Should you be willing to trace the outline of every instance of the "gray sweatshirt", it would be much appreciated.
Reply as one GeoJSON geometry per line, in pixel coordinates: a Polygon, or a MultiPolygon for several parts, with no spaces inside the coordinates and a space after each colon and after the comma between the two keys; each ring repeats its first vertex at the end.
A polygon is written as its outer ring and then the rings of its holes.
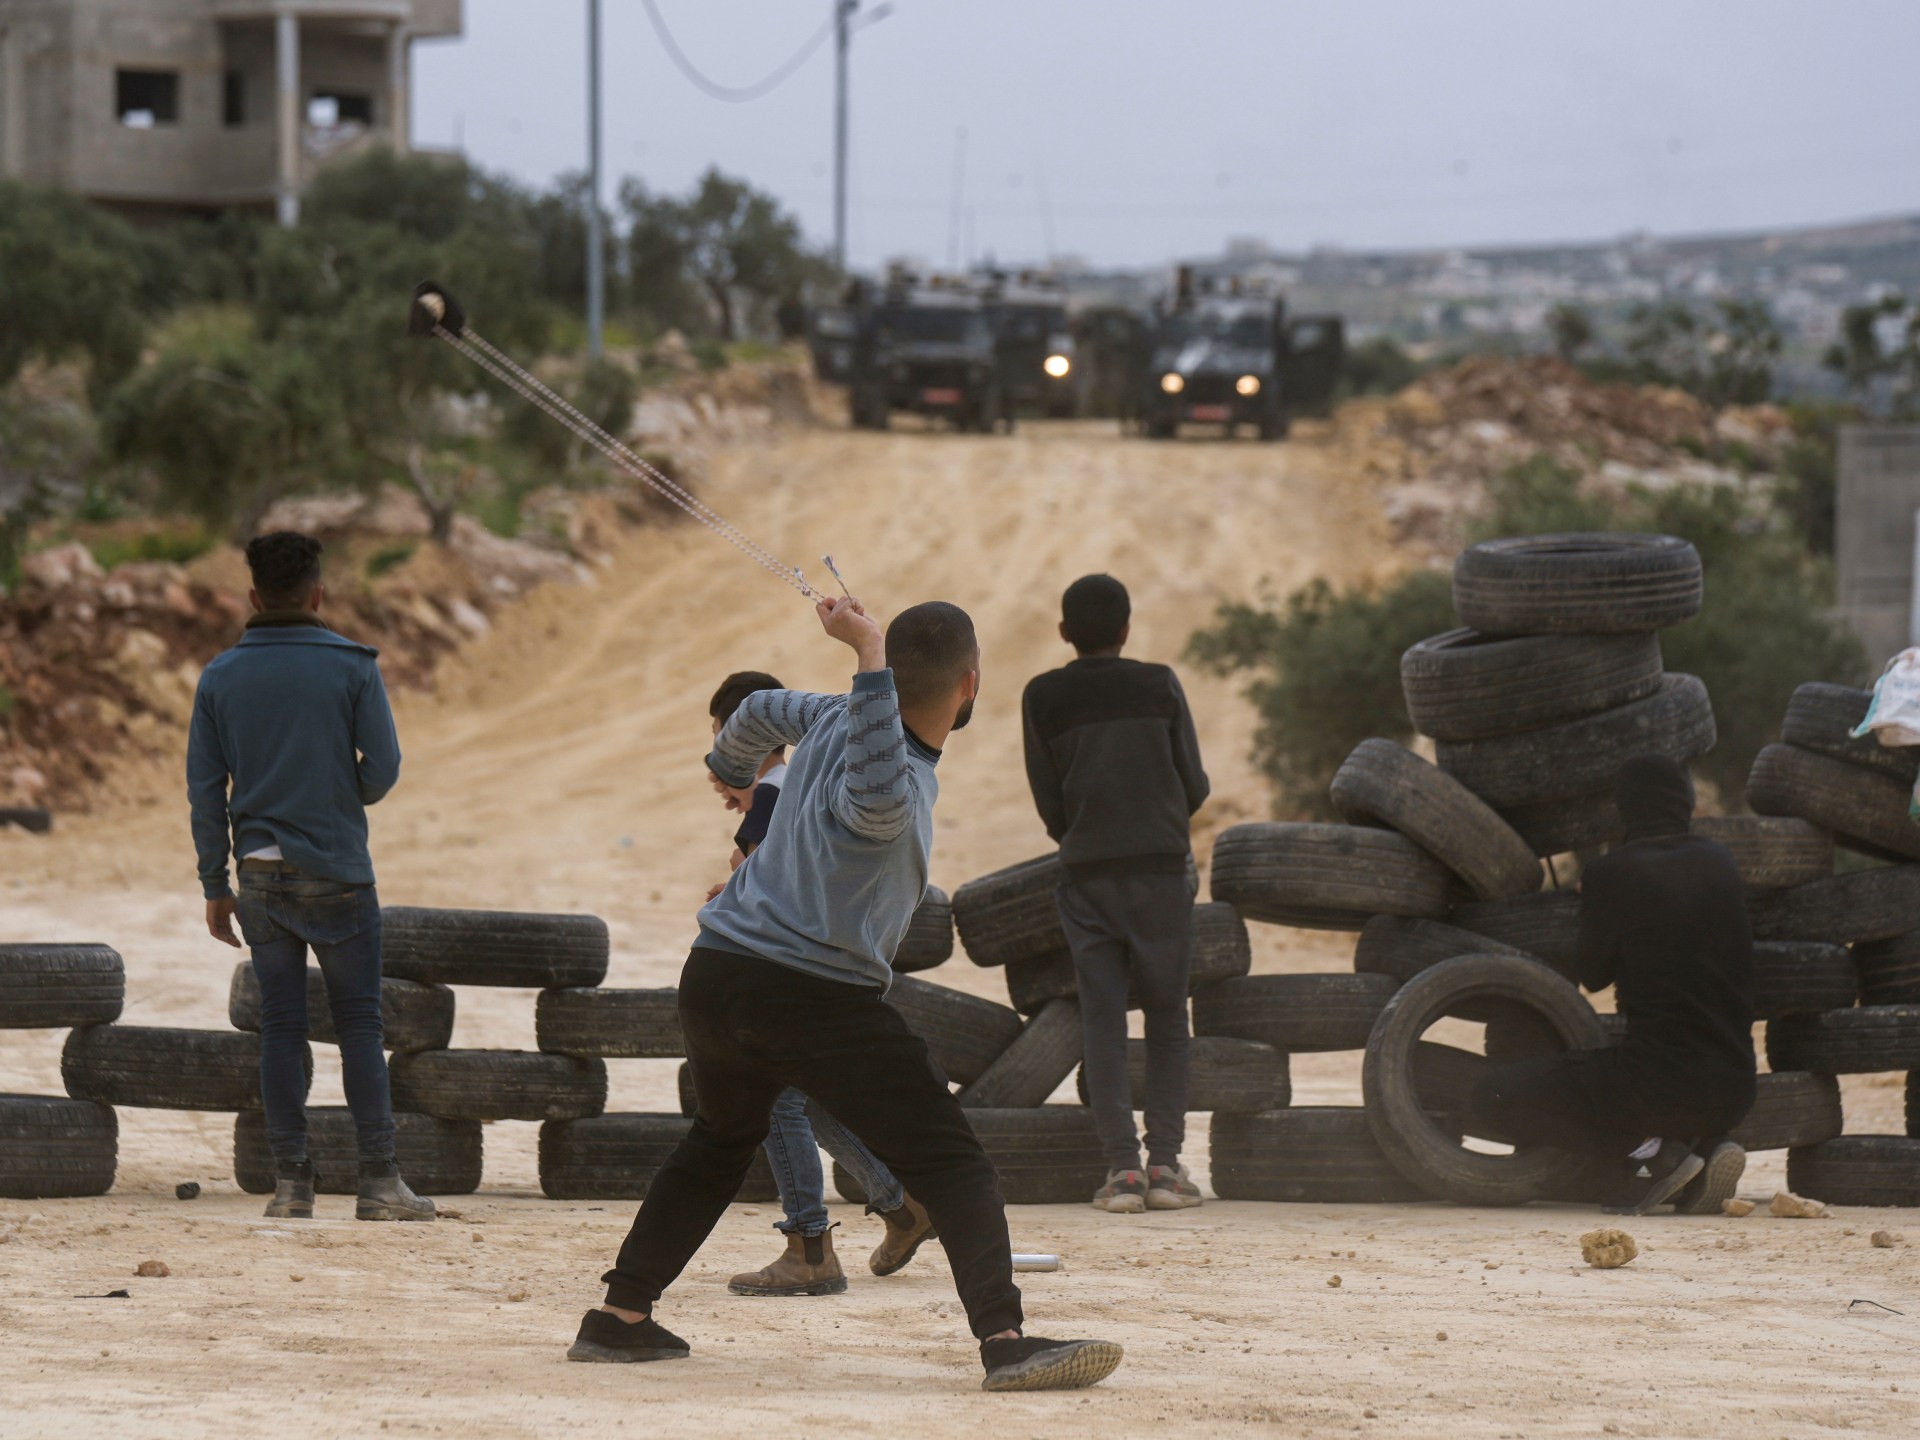
{"type": "Polygon", "coordinates": [[[714,774],[731,785],[750,786],[764,758],[782,745],[793,747],[782,792],[766,839],[731,876],[723,892],[700,911],[702,946],[760,958],[826,979],[888,989],[892,959],[927,888],[939,753],[910,735],[901,718],[891,669],[855,675],[850,696],[767,690],[748,696],[722,730],[706,763],[714,774]]]}

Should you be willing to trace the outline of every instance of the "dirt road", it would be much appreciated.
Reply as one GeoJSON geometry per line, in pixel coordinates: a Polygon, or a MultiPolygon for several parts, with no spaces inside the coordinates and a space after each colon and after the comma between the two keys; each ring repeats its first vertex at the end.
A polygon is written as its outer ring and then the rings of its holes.
{"type": "MultiPolygon", "coordinates": [[[[1017,1245],[1066,1253],[1067,1269],[1026,1286],[1036,1331],[1109,1333],[1129,1345],[1129,1362],[1109,1384],[1082,1397],[984,1398],[941,1256],[816,1303],[733,1300],[719,1282],[772,1256],[771,1209],[735,1208],[662,1313],[696,1345],[689,1364],[608,1370],[560,1364],[561,1351],[626,1225],[626,1209],[538,1200],[532,1125],[489,1126],[486,1190],[436,1227],[356,1227],[337,1198],[314,1226],[268,1225],[232,1184],[230,1118],[123,1109],[119,1188],[98,1201],[1,1202],[0,1331],[6,1342],[0,1435],[196,1435],[291,1424],[309,1433],[530,1436],[639,1423],[660,1434],[734,1435],[776,1427],[839,1434],[1079,1434],[1190,1421],[1199,1431],[1476,1436],[1913,1434],[1920,1380],[1906,1317],[1844,1314],[1856,1296],[1917,1313],[1912,1251],[1869,1249],[1867,1232],[1901,1218],[1867,1212],[1830,1221],[1637,1221],[1644,1256],[1626,1271],[1587,1272],[1573,1238],[1595,1222],[1588,1211],[1235,1205],[1126,1220],[1075,1207],[1014,1211],[1017,1245]],[[132,1279],[146,1258],[166,1260],[170,1279],[132,1279]],[[186,1178],[207,1188],[190,1206],[171,1197],[186,1178]],[[126,1286],[132,1301],[77,1299],[126,1286]]],[[[1220,599],[1391,570],[1374,503],[1314,447],[1123,442],[1105,427],[1057,425],[1000,438],[810,431],[716,455],[707,494],[718,509],[812,575],[826,550],[880,611],[939,596],[973,611],[986,646],[986,694],[945,760],[933,879],[946,887],[1046,848],[1019,768],[1018,693],[1028,675],[1067,658],[1053,631],[1058,591],[1087,569],[1120,574],[1136,595],[1135,654],[1170,660],[1220,599]]],[[[847,665],[799,600],[694,526],[636,535],[589,590],[548,590],[514,611],[426,696],[400,703],[406,774],[374,821],[374,846],[387,902],[596,911],[614,928],[613,985],[672,984],[704,889],[723,873],[730,825],[700,777],[707,695],[726,669],[768,667],[794,686],[840,687],[847,665]]],[[[183,805],[171,770],[127,777],[120,800],[42,840],[0,830],[0,940],[105,940],[128,958],[128,1023],[223,1026],[231,956],[201,935],[183,805]]],[[[1245,758],[1255,721],[1232,685],[1186,674],[1216,790],[1202,830],[1265,814],[1267,799],[1245,758]]],[[[456,1045],[532,1046],[532,993],[461,991],[456,1045]]],[[[0,1031],[0,1089],[58,1093],[59,1035],[0,1031]]],[[[1261,930],[1258,968],[1344,969],[1350,939],[1261,930]]],[[[614,1109],[674,1109],[672,1062],[612,1063],[614,1109]]],[[[1353,1056],[1297,1061],[1299,1103],[1357,1102],[1353,1056]]],[[[1847,1097],[1855,1128],[1898,1128],[1898,1089],[1856,1084],[1847,1097]]],[[[957,959],[933,978],[993,996],[1001,978],[957,959]]],[[[838,1206],[850,1262],[877,1239],[875,1222],[838,1206]]],[[[322,1048],[315,1101],[339,1103],[337,1062],[322,1048]]],[[[1782,1176],[1769,1156],[1745,1188],[1763,1197],[1782,1176]]]]}

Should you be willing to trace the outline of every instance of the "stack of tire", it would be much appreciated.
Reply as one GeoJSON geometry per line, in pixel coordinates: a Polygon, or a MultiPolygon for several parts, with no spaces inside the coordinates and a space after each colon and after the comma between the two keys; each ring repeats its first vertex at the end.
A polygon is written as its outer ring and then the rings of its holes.
{"type": "Polygon", "coordinates": [[[1826,830],[1857,859],[1845,872],[1772,894],[1756,894],[1751,907],[1757,938],[1848,947],[1859,998],[1837,996],[1818,1012],[1768,1018],[1765,1049],[1772,1067],[1813,1072],[1833,1093],[1831,1131],[1796,1142],[1788,1157],[1789,1183],[1796,1192],[1838,1204],[1920,1206],[1920,959],[1920,825],[1910,818],[1920,747],[1884,747],[1873,736],[1852,734],[1866,716],[1872,692],[1828,684],[1805,684],[1792,696],[1782,727],[1783,740],[1759,753],[1748,779],[1749,804],[1779,822],[1826,830]],[[1836,1076],[1906,1072],[1907,1101],[1905,1135],[1842,1134],[1836,1076]]]}
{"type": "MultiPolygon", "coordinates": [[[[113,1186],[117,1164],[117,1117],[110,1104],[82,1097],[0,1094],[0,1199],[60,1198],[106,1194],[113,1186]]],[[[0,944],[0,1030],[55,1030],[108,1025],[119,1018],[124,1002],[124,965],[118,952],[99,944],[0,944]]]]}
{"type": "MultiPolygon", "coordinates": [[[[600,985],[605,969],[604,939],[599,970],[589,976],[553,976],[539,995],[536,1012],[537,1059],[551,1065],[588,1067],[598,1078],[598,1097],[592,1109],[525,1117],[543,1119],[539,1141],[539,1174],[543,1193],[553,1199],[642,1200],[656,1174],[687,1131],[698,1104],[687,1065],[680,1065],[680,1113],[604,1112],[607,1059],[686,1059],[676,987],[616,989],[600,985]]],[[[982,1027],[973,1007],[1004,1008],[910,978],[910,972],[933,968],[949,958],[953,948],[952,906],[944,892],[930,888],[893,963],[898,977],[889,996],[948,1067],[963,1070],[978,1056],[982,1027]]],[[[743,1202],[774,1200],[778,1190],[764,1154],[758,1154],[737,1198],[743,1202]]],[[[1012,1038],[995,1028],[989,1037],[996,1055],[1012,1038]]]]}
{"type": "MultiPolygon", "coordinates": [[[[542,1121],[557,1115],[597,1114],[605,1106],[605,1067],[530,1052],[450,1048],[455,1012],[454,985],[514,988],[596,984],[606,973],[609,952],[608,929],[598,917],[391,906],[383,912],[382,997],[399,1166],[420,1194],[462,1195],[478,1189],[483,1174],[483,1124],[505,1120],[542,1121]]],[[[353,1193],[356,1163],[353,1117],[345,1107],[316,1107],[309,1111],[312,1153],[325,1190],[353,1193]]],[[[247,1113],[236,1120],[236,1176],[244,1190],[268,1192],[273,1188],[272,1161],[260,1115],[247,1113]]],[[[235,968],[229,1014],[238,1029],[259,1030],[259,992],[250,964],[235,968]]],[[[310,966],[308,1008],[314,1041],[335,1043],[322,973],[310,966]]]]}
{"type": "MultiPolygon", "coordinates": [[[[989,1016],[1013,1040],[964,1083],[959,1097],[1001,1171],[1003,1191],[1016,1203],[1084,1203],[1104,1181],[1106,1166],[1080,1080],[1081,1104],[1048,1104],[1055,1090],[1074,1073],[1082,1058],[1081,1025],[1074,967],[1053,894],[1064,876],[1058,857],[1050,854],[972,881],[954,894],[955,917],[963,947],[976,966],[1005,968],[1011,1008],[970,999],[984,1029],[976,1060],[987,1058],[989,1016]]],[[[1216,1134],[1224,1116],[1270,1111],[1290,1103],[1290,1078],[1286,1050],[1260,1040],[1218,1032],[1195,1038],[1189,1110],[1213,1113],[1216,1134]]],[[[1197,1015],[1206,998],[1248,974],[1252,955],[1245,924],[1231,904],[1209,903],[1191,909],[1193,959],[1191,985],[1197,1015]]],[[[1129,1066],[1135,1095],[1144,1092],[1144,1042],[1129,1040],[1129,1066]]]]}

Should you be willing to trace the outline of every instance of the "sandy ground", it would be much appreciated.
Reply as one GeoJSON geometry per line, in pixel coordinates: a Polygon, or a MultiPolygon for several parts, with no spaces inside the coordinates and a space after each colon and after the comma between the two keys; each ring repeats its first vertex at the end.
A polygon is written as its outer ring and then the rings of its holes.
{"type": "MultiPolygon", "coordinates": [[[[690,1363],[632,1369],[567,1366],[560,1356],[627,1224],[627,1208],[539,1199],[531,1124],[488,1127],[486,1186],[435,1227],[356,1226],[343,1196],[310,1225],[269,1224],[231,1181],[231,1117],[122,1109],[119,1185],[100,1200],[0,1203],[0,1435],[203,1435],[272,1427],[322,1434],[544,1435],[639,1422],[654,1434],[730,1435],[790,1426],[827,1433],[1072,1435],[1189,1422],[1201,1432],[1474,1436],[1914,1434],[1920,1427],[1914,1252],[1869,1248],[1868,1233],[1904,1217],[1860,1210],[1817,1222],[1652,1219],[1632,1224],[1644,1254],[1625,1271],[1587,1271],[1576,1240],[1597,1218],[1580,1210],[1213,1204],[1174,1216],[1108,1217],[1078,1206],[1013,1210],[1015,1246],[1064,1253],[1067,1267],[1025,1285],[1036,1333],[1096,1333],[1126,1342],[1128,1364],[1096,1392],[988,1398],[939,1254],[884,1282],[858,1275],[848,1296],[803,1303],[728,1297],[724,1278],[772,1257],[774,1207],[735,1207],[661,1311],[696,1347],[690,1363]],[[143,1259],[165,1260],[169,1279],[132,1278],[143,1259]],[[206,1192],[183,1205],[171,1187],[191,1178],[206,1192]]],[[[808,432],[718,455],[708,493],[719,509],[809,572],[826,550],[876,609],[947,597],[975,613],[986,647],[986,696],[945,760],[933,879],[947,886],[1046,849],[1019,767],[1018,690],[1030,674],[1067,658],[1053,632],[1057,592],[1080,572],[1107,568],[1129,581],[1137,608],[1133,654],[1169,660],[1220,599],[1391,570],[1375,507],[1313,445],[1140,444],[1098,426],[1030,426],[1014,439],[808,432]]],[[[444,676],[436,694],[400,703],[406,774],[373,826],[387,902],[596,911],[613,926],[612,985],[673,984],[701,893],[722,874],[730,824],[701,779],[706,695],[728,668],[769,667],[794,686],[840,687],[847,666],[798,600],[692,526],[635,536],[593,588],[537,595],[444,676]]],[[[0,940],[106,940],[128,959],[127,1023],[223,1027],[231,955],[202,934],[183,806],[170,772],[128,776],[115,801],[44,840],[0,830],[0,940]]],[[[1245,757],[1255,721],[1233,685],[1186,674],[1216,788],[1202,831],[1264,814],[1267,798],[1245,757]]],[[[532,992],[461,990],[455,1044],[531,1047],[532,992]]],[[[59,1093],[59,1033],[0,1032],[0,1089],[59,1093]]],[[[1351,938],[1259,929],[1257,969],[1345,969],[1351,938]]],[[[674,1110],[673,1061],[611,1061],[613,1109],[674,1110]]],[[[1358,1056],[1297,1060],[1298,1103],[1357,1103],[1358,1056]]],[[[1898,1089],[1865,1081],[1848,1085],[1850,1129],[1898,1130],[1898,1089]]],[[[958,959],[930,978],[1003,999],[1000,977],[958,959]]],[[[877,1236],[877,1222],[837,1205],[850,1271],[877,1236]]],[[[1762,1199],[1784,1181],[1781,1155],[1757,1156],[1744,1190],[1762,1199]]],[[[339,1103],[337,1060],[321,1048],[315,1102],[339,1103]]],[[[1190,1159],[1205,1174],[1205,1118],[1196,1116],[1190,1159]]]]}

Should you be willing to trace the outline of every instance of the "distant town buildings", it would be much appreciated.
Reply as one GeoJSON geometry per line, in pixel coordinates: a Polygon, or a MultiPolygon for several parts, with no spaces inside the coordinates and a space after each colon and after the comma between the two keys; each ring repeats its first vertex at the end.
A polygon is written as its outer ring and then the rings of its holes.
{"type": "Polygon", "coordinates": [[[273,207],[284,224],[297,219],[300,192],[321,166],[373,143],[408,150],[411,48],[415,40],[455,36],[462,31],[462,0],[0,0],[0,177],[64,188],[119,208],[174,212],[273,207]]]}

